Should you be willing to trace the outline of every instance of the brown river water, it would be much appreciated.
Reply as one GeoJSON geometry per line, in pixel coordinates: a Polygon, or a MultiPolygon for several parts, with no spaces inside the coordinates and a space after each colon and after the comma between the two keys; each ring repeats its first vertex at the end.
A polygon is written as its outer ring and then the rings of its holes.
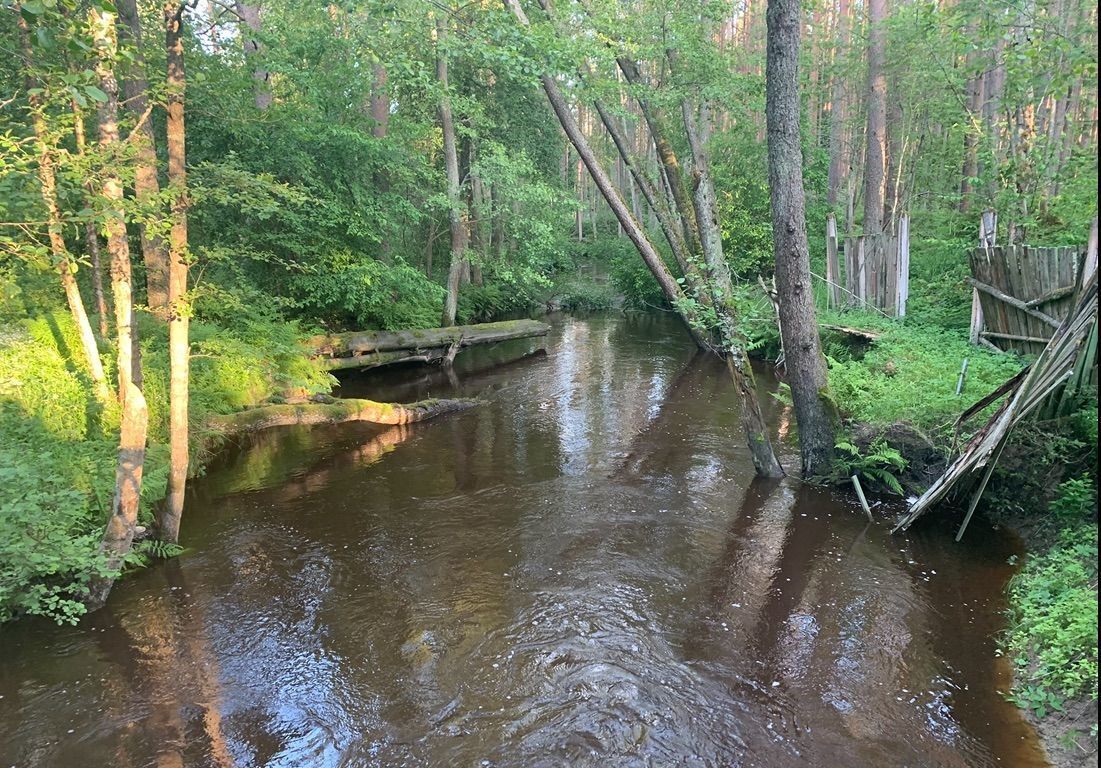
{"type": "MultiPolygon", "coordinates": [[[[559,318],[547,340],[547,353],[499,366],[528,343],[464,353],[450,378],[441,369],[411,368],[349,379],[342,393],[403,401],[460,393],[486,401],[474,410],[411,427],[348,426],[276,429],[224,455],[191,489],[182,530],[185,555],[124,579],[104,609],[70,629],[31,619],[0,629],[0,766],[813,766],[1045,766],[1032,730],[1000,693],[1010,682],[994,648],[1015,539],[979,520],[956,546],[950,520],[929,519],[908,535],[891,537],[888,522],[901,508],[883,501],[870,526],[850,495],[783,482],[756,482],[742,441],[736,397],[719,363],[693,354],[686,336],[667,316],[559,318]]],[[[765,405],[788,467],[797,468],[791,411],[770,396],[765,405]]],[[[761,386],[775,390],[776,381],[761,368],[761,386]]]]}

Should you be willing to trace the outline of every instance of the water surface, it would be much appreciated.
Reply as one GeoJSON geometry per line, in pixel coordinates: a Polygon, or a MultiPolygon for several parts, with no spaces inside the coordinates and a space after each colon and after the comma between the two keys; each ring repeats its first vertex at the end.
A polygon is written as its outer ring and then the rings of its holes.
{"type": "MultiPolygon", "coordinates": [[[[124,580],[104,608],[73,629],[30,620],[0,630],[0,766],[1015,766],[1044,766],[1033,732],[1000,694],[1009,680],[993,649],[1014,540],[979,522],[961,547],[934,517],[906,536],[890,537],[886,504],[869,526],[850,497],[789,482],[757,482],[741,438],[736,398],[719,364],[693,354],[686,336],[668,317],[562,319],[547,340],[547,352],[499,367],[528,343],[463,354],[453,376],[433,368],[410,368],[349,379],[343,394],[405,401],[459,393],[484,399],[480,408],[409,428],[351,425],[273,430],[228,455],[191,487],[181,534],[187,554],[124,580]]],[[[770,396],[764,405],[789,467],[796,466],[791,411],[770,396]]],[[[776,388],[766,368],[761,384],[776,388]]]]}

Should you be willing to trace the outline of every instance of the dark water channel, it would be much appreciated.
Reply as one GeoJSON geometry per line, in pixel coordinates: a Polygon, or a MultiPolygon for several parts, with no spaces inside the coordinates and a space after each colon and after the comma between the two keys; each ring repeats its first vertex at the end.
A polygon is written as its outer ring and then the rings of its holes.
{"type": "MultiPolygon", "coordinates": [[[[1009,683],[992,645],[1014,541],[980,522],[957,547],[946,524],[924,525],[906,537],[890,537],[885,522],[867,526],[852,499],[788,482],[754,482],[731,386],[714,361],[693,356],[683,333],[665,317],[562,319],[548,340],[547,354],[500,367],[490,365],[517,348],[465,353],[452,380],[437,369],[406,369],[349,381],[343,392],[399,401],[458,393],[485,398],[484,407],[410,428],[360,425],[273,431],[227,456],[193,487],[182,528],[185,556],[129,578],[116,588],[108,607],[73,629],[30,620],[0,630],[0,766],[828,766],[1043,766],[1032,731],[998,692],[1009,683]]],[[[782,438],[792,429],[790,411],[769,397],[769,419],[782,438]]],[[[784,464],[797,461],[789,441],[784,464]]]]}

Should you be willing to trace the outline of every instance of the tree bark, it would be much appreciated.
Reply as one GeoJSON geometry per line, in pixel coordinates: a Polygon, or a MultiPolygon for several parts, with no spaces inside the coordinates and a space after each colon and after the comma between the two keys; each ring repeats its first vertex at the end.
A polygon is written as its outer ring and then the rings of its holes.
{"type": "Polygon", "coordinates": [[[774,240],[775,272],[787,381],[791,387],[799,433],[803,474],[806,479],[825,476],[833,466],[836,417],[828,391],[826,362],[822,354],[813,296],[805,215],[805,204],[799,114],[800,0],[769,0],[767,14],[766,110],[770,191],[774,240]]]}
{"type": "MultiPolygon", "coordinates": [[[[108,340],[108,311],[103,287],[100,245],[94,222],[90,220],[84,223],[85,246],[87,250],[91,267],[91,280],[96,307],[98,327],[101,339],[108,340]]],[[[73,101],[72,108],[74,119],[74,133],[78,154],[82,158],[86,153],[86,134],[82,109],[73,101]]],[[[85,192],[88,208],[93,206],[92,200],[96,194],[93,183],[86,179],[83,186],[85,192]]]]}
{"type": "Polygon", "coordinates": [[[267,70],[260,66],[257,60],[262,49],[258,37],[262,28],[260,13],[260,5],[247,3],[235,0],[235,11],[243,21],[251,34],[242,36],[244,50],[247,60],[254,61],[254,65],[252,77],[254,81],[254,104],[257,109],[263,111],[268,109],[273,102],[273,98],[270,86],[270,74],[267,70]]]}
{"type": "Polygon", "coordinates": [[[44,116],[42,100],[35,90],[37,83],[29,73],[33,58],[28,26],[18,5],[16,11],[23,51],[28,69],[27,82],[35,142],[41,198],[46,209],[48,238],[55,268],[58,272],[70,312],[77,328],[89,374],[97,397],[102,403],[110,399],[110,392],[98,347],[79,289],[75,275],[77,265],[69,251],[63,236],[63,224],[57,199],[56,172],[54,150],[50,145],[48,127],[44,116]]]}
{"type": "Polygon", "coordinates": [[[887,0],[868,0],[868,74],[866,139],[863,230],[865,234],[874,234],[883,232],[887,150],[887,90],[885,66],[885,53],[887,0]]]}
{"type": "Polygon", "coordinates": [[[166,62],[168,183],[172,196],[169,273],[170,445],[170,467],[166,499],[158,514],[157,526],[160,539],[173,543],[177,542],[184,503],[189,460],[189,322],[191,309],[187,294],[188,254],[186,157],[184,104],[186,80],[182,32],[183,5],[177,5],[170,1],[164,6],[166,62]]]}
{"type": "MultiPolygon", "coordinates": [[[[842,175],[846,170],[844,166],[845,147],[844,136],[846,115],[846,79],[841,73],[835,72],[833,76],[830,113],[829,154],[827,204],[831,212],[836,213],[841,187],[842,175]]],[[[834,50],[834,65],[848,44],[849,0],[840,0],[838,7],[837,35],[834,50]]]]}
{"type": "MultiPolygon", "coordinates": [[[[135,148],[134,183],[135,196],[145,215],[150,215],[157,206],[160,190],[158,178],[155,137],[148,111],[148,85],[142,48],[142,32],[136,0],[117,0],[120,36],[128,37],[133,50],[133,58],[122,84],[126,108],[140,123],[132,141],[135,148]]],[[[146,273],[146,296],[148,308],[161,318],[167,313],[168,295],[168,251],[162,238],[139,221],[138,226],[142,252],[146,273]]]]}
{"type": "Polygon", "coordinates": [[[437,80],[441,90],[438,112],[443,138],[445,166],[447,179],[447,195],[451,242],[451,251],[444,306],[441,324],[445,326],[453,326],[456,320],[459,291],[463,274],[463,265],[469,240],[469,215],[462,197],[458,161],[457,145],[450,99],[448,91],[448,57],[445,49],[448,23],[445,17],[441,15],[436,24],[437,35],[436,68],[437,80]]]}
{"type": "MultiPolygon", "coordinates": [[[[111,261],[111,277],[118,347],[118,380],[122,411],[115,498],[101,546],[111,572],[117,571],[131,546],[137,520],[148,422],[146,401],[133,376],[135,357],[131,328],[133,318],[130,255],[123,209],[123,188],[120,178],[108,167],[104,176],[102,194],[107,206],[107,246],[111,261]]],[[[117,55],[116,16],[105,6],[94,6],[89,15],[91,31],[98,54],[95,67],[101,90],[108,96],[99,109],[99,142],[109,156],[114,153],[119,142],[118,121],[118,86],[113,67],[117,55]]],[[[113,583],[113,577],[95,578],[88,589],[92,606],[100,605],[105,601],[113,583]]]]}

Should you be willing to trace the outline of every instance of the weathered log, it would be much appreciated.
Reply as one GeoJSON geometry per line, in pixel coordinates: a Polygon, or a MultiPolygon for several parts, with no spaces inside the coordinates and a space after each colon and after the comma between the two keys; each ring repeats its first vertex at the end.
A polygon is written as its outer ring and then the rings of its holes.
{"type": "Polygon", "coordinates": [[[478,400],[468,399],[424,400],[406,405],[351,398],[335,399],[330,402],[295,404],[279,404],[259,407],[232,414],[212,417],[207,423],[210,428],[225,435],[247,433],[278,426],[297,425],[332,424],[357,421],[391,425],[415,423],[444,414],[468,409],[478,404],[478,400]]]}
{"type": "MultiPolygon", "coordinates": [[[[428,329],[413,329],[398,331],[359,331],[319,336],[309,339],[306,343],[312,354],[321,357],[344,358],[391,352],[405,352],[404,356],[389,358],[379,357],[365,362],[370,366],[407,359],[411,354],[422,355],[431,350],[447,349],[455,345],[463,347],[546,335],[550,327],[545,323],[524,319],[491,323],[428,329]]],[[[332,367],[357,367],[347,362],[332,367]]]]}

